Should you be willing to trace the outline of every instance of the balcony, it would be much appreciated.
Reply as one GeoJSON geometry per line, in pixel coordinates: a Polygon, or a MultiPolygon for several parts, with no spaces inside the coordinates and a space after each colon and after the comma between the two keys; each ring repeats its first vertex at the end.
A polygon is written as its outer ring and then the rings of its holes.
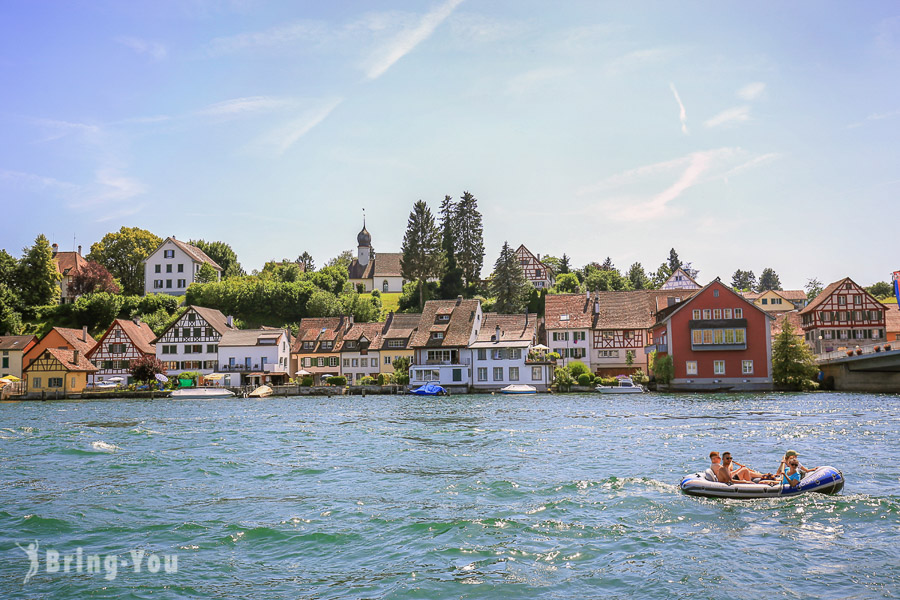
{"type": "Polygon", "coordinates": [[[467,359],[461,360],[426,360],[423,365],[430,366],[469,366],[471,361],[467,359]]]}
{"type": "Polygon", "coordinates": [[[244,363],[236,363],[232,364],[224,365],[221,367],[224,372],[234,372],[238,373],[251,372],[276,373],[287,373],[288,369],[287,367],[275,363],[255,364],[248,365],[244,363]]]}
{"type": "Polygon", "coordinates": [[[654,351],[661,353],[668,353],[668,346],[664,342],[660,344],[650,345],[645,346],[644,349],[645,353],[648,354],[654,351]]]}

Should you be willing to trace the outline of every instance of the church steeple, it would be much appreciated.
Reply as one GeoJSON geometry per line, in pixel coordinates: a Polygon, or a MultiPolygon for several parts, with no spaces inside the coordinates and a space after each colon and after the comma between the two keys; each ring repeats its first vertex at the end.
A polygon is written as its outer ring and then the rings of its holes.
{"type": "Polygon", "coordinates": [[[365,213],[363,213],[363,227],[357,236],[358,246],[358,263],[363,266],[367,266],[372,257],[371,238],[371,234],[367,231],[365,221],[365,213]]]}

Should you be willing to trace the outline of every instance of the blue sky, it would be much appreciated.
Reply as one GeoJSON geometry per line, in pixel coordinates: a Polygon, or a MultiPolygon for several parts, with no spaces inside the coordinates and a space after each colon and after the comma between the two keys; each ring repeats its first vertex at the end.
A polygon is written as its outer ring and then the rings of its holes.
{"type": "Polygon", "coordinates": [[[486,266],[492,265],[504,240],[542,254],[570,255],[576,265],[610,256],[622,270],[637,260],[653,271],[674,247],[700,271],[700,280],[772,266],[791,289],[816,276],[826,283],[848,275],[864,285],[889,278],[897,264],[891,223],[897,222],[900,170],[900,4],[893,2],[833,3],[644,2],[632,3],[446,0],[434,2],[217,2],[197,0],[43,2],[8,0],[0,4],[0,190],[5,220],[0,245],[16,255],[41,232],[64,248],[92,243],[123,225],[145,227],[158,235],[228,241],[247,270],[309,250],[318,263],[354,246],[364,207],[376,251],[399,251],[412,202],[423,198],[435,209],[445,194],[475,193],[485,219],[486,266]]]}

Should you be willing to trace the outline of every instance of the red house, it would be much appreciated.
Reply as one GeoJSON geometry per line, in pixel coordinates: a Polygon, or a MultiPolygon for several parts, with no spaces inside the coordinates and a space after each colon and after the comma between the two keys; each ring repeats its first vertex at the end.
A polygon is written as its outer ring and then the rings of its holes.
{"type": "Polygon", "coordinates": [[[656,323],[652,330],[653,345],[647,351],[655,349],[659,355],[671,355],[674,365],[674,377],[669,388],[676,390],[709,390],[713,389],[766,390],[772,388],[771,335],[770,315],[725,285],[717,278],[681,303],[663,309],[657,313],[656,323]]]}

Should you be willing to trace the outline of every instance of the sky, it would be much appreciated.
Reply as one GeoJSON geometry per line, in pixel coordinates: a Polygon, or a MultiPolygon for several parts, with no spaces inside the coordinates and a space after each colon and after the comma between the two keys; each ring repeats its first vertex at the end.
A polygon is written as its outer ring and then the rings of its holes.
{"type": "Polygon", "coordinates": [[[445,195],[475,194],[484,222],[486,276],[505,241],[543,255],[570,255],[575,266],[609,257],[623,272],[636,260],[652,273],[673,248],[698,270],[701,284],[718,276],[729,282],[734,271],[774,268],[786,289],[801,289],[812,276],[827,284],[848,275],[862,285],[888,279],[900,263],[893,255],[892,223],[900,217],[900,2],[628,2],[507,0],[370,1],[6,0],[0,4],[0,246],[16,256],[42,232],[65,251],[91,244],[123,226],[145,228],[164,238],[220,240],[232,245],[246,271],[309,251],[318,265],[355,245],[364,210],[375,251],[399,252],[411,205],[421,198],[435,211],[445,195]]]}

